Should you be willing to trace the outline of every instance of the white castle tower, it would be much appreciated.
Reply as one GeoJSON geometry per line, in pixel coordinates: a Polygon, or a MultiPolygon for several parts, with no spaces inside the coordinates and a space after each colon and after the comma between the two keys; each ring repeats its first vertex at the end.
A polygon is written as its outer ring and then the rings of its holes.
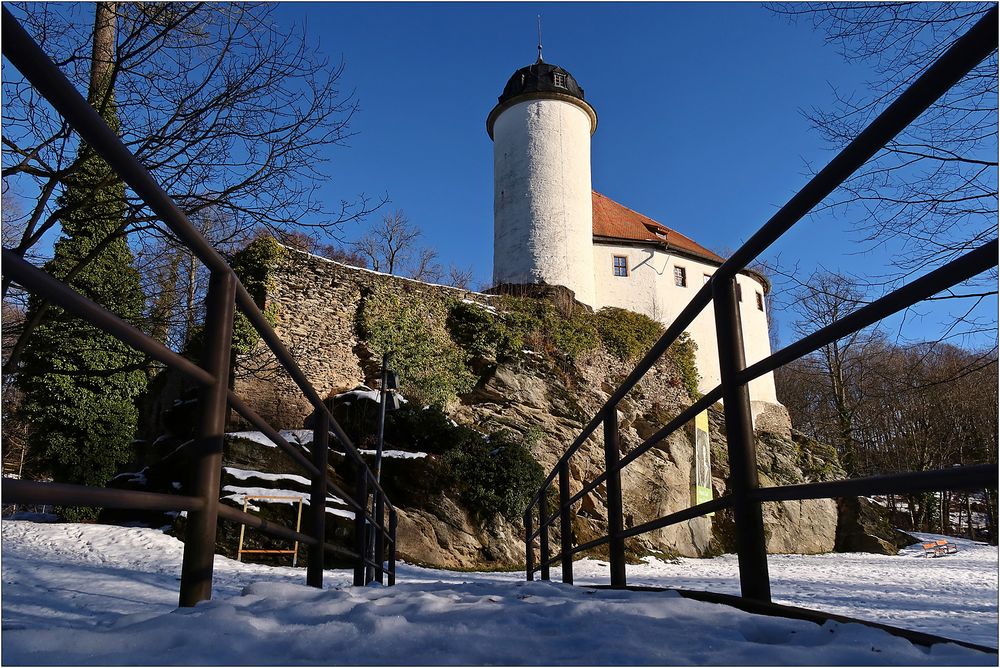
{"type": "Polygon", "coordinates": [[[585,100],[583,90],[565,69],[543,62],[540,56],[535,64],[519,69],[509,80],[487,120],[487,130],[494,144],[495,193],[494,198],[494,284],[543,284],[564,286],[573,291],[577,301],[595,306],[593,227],[590,139],[597,126],[596,112],[585,100]]]}

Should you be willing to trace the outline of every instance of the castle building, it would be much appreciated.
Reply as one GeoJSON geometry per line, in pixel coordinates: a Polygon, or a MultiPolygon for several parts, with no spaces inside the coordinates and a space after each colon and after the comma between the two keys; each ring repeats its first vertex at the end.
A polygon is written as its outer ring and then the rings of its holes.
{"type": "MultiPolygon", "coordinates": [[[[563,68],[543,62],[541,58],[536,63],[520,69],[511,76],[487,120],[487,130],[494,143],[494,284],[554,284],[573,290],[576,300],[595,309],[611,306],[637,311],[669,325],[725,259],[692,239],[593,190],[591,179],[590,138],[597,129],[598,117],[575,78],[563,68]]],[[[771,286],[763,276],[748,270],[736,276],[747,365],[770,355],[765,296],[771,286]]],[[[710,305],[692,322],[688,332],[697,345],[696,359],[702,392],[710,390],[721,382],[713,311],[710,305]]],[[[750,394],[755,418],[766,409],[778,405],[771,373],[750,383],[750,394]]]]}

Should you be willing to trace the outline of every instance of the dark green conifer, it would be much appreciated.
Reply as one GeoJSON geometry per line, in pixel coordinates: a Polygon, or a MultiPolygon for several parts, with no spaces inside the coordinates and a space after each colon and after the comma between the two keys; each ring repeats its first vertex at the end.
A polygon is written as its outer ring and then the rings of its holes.
{"type": "MultiPolygon", "coordinates": [[[[30,428],[27,446],[45,460],[56,481],[102,486],[129,458],[137,421],[135,399],[147,386],[142,354],[58,307],[51,304],[34,332],[24,353],[17,381],[24,394],[23,412],[30,428]]],[[[83,144],[58,203],[64,213],[60,219],[62,235],[55,245],[53,259],[45,265],[46,271],[63,280],[84,259],[87,263],[68,281],[74,289],[137,326],[142,320],[144,298],[125,234],[121,233],[125,215],[125,188],[106,162],[83,144]],[[86,259],[102,242],[105,246],[91,259],[86,259]]],[[[96,97],[92,80],[91,102],[98,98],[103,117],[113,129],[118,130],[117,113],[106,83],[98,88],[106,93],[96,97]]],[[[40,300],[33,298],[29,306],[29,315],[39,308],[40,300]]]]}

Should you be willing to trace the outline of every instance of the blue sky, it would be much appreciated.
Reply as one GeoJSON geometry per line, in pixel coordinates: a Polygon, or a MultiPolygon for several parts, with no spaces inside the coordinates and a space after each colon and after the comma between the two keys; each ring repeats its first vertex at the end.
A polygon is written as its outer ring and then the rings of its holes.
{"type": "MultiPolygon", "coordinates": [[[[600,119],[592,146],[593,188],[691,237],[721,254],[735,249],[809,180],[809,163],[819,169],[833,156],[800,112],[804,109],[832,107],[835,89],[845,93],[863,91],[870,72],[865,65],[847,64],[808,22],[794,23],[752,3],[475,3],[392,4],[370,3],[285,3],[278,11],[280,21],[304,23],[325,53],[345,59],[344,89],[354,91],[361,105],[349,147],[331,153],[329,196],[337,199],[360,192],[389,194],[389,209],[402,209],[425,233],[425,242],[437,249],[443,262],[474,267],[477,282],[489,283],[492,264],[492,146],[484,122],[510,74],[533,61],[536,54],[536,15],[542,14],[544,60],[565,67],[577,78],[600,119]]],[[[817,267],[863,274],[883,274],[889,260],[885,252],[864,253],[847,221],[828,215],[806,220],[762,257],[807,275],[817,267]]],[[[909,317],[903,332],[910,338],[932,338],[948,318],[938,307],[909,317]]],[[[790,341],[789,316],[777,312],[782,342],[790,341]]]]}
{"type": "MultiPolygon", "coordinates": [[[[422,3],[282,2],[273,16],[283,27],[302,26],[321,53],[346,64],[340,87],[360,102],[347,146],[331,148],[324,169],[331,177],[322,192],[334,204],[363,192],[391,198],[383,212],[400,209],[424,231],[424,242],[437,250],[443,263],[474,268],[474,284],[489,284],[492,273],[492,146],[484,122],[511,73],[536,58],[536,15],[542,15],[545,60],[567,68],[583,87],[600,120],[591,148],[594,189],[683,233],[722,255],[733,251],[809,180],[809,165],[820,168],[834,156],[801,113],[803,109],[831,109],[836,89],[845,95],[865,91],[870,72],[865,65],[848,64],[807,21],[793,24],[756,3],[422,3]]],[[[866,254],[847,221],[827,214],[806,219],[761,258],[806,277],[818,267],[866,275],[884,274],[891,260],[885,249],[866,254]]],[[[911,339],[934,339],[949,319],[940,303],[908,318],[902,334],[911,339]]],[[[791,340],[791,314],[773,311],[784,344],[791,340]]],[[[344,228],[345,242],[359,235],[364,225],[344,228]]],[[[970,342],[990,346],[996,333],[970,342]]],[[[980,308],[996,310],[996,299],[980,308]]]]}

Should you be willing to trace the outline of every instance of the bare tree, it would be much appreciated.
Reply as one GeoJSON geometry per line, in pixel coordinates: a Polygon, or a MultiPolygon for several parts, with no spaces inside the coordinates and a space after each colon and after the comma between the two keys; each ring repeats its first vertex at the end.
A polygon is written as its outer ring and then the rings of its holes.
{"type": "MultiPolygon", "coordinates": [[[[257,228],[276,232],[300,229],[336,236],[344,224],[360,218],[380,204],[363,195],[331,204],[319,195],[317,185],[329,180],[323,169],[330,148],[344,144],[357,102],[338,88],[344,64],[328,62],[300,28],[279,29],[270,4],[154,3],[102,3],[108,29],[94,31],[89,6],[76,4],[20,3],[6,5],[78,88],[87,90],[99,71],[106,94],[90,101],[98,108],[113,104],[122,140],[197,225],[211,228],[210,239],[222,250],[246,241],[257,228]]],[[[24,79],[12,70],[3,80],[3,189],[6,201],[14,196],[26,204],[18,217],[4,221],[4,245],[27,257],[67,213],[57,198],[79,165],[80,139],[24,79]]],[[[149,302],[150,328],[165,336],[170,303],[180,304],[186,333],[191,329],[202,269],[131,191],[123,224],[67,274],[67,281],[117,237],[127,236],[140,257],[147,287],[163,286],[176,267],[184,300],[155,292],[149,302]]],[[[20,345],[15,345],[4,370],[15,369],[20,345]]],[[[28,320],[21,331],[22,341],[34,325],[28,320]]]]}
{"type": "MultiPolygon", "coordinates": [[[[865,398],[858,390],[863,385],[855,381],[865,373],[867,358],[864,349],[880,340],[874,332],[862,330],[828,344],[815,353],[780,371],[778,375],[780,385],[800,383],[799,392],[812,386],[811,397],[801,406],[804,396],[789,397],[789,401],[795,403],[815,428],[822,429],[838,448],[844,468],[853,475],[858,475],[857,461],[856,415],[865,398]]],[[[847,276],[829,272],[816,272],[796,295],[795,302],[798,318],[792,325],[801,337],[839,320],[865,304],[863,295],[847,276]]]]}
{"type": "Polygon", "coordinates": [[[451,286],[467,290],[471,289],[471,285],[474,273],[473,267],[461,268],[453,264],[449,268],[447,279],[447,283],[451,286]]]}
{"type": "Polygon", "coordinates": [[[403,211],[399,209],[389,214],[385,215],[377,222],[371,225],[368,231],[352,244],[352,249],[370,263],[372,269],[394,275],[419,254],[417,241],[422,235],[420,228],[410,223],[403,211]]]}
{"type": "MultiPolygon", "coordinates": [[[[833,210],[850,220],[869,248],[893,247],[892,270],[881,279],[884,286],[939,265],[996,237],[997,210],[997,54],[996,50],[848,180],[817,211],[833,210]]],[[[981,2],[958,3],[878,2],[874,3],[795,3],[770,5],[773,10],[793,20],[807,19],[847,61],[867,64],[875,72],[866,92],[838,92],[832,110],[809,109],[803,113],[832,148],[841,148],[856,137],[872,119],[918,77],[959,37],[996,4],[981,2]]],[[[996,329],[992,309],[963,309],[954,315],[968,334],[996,329]]],[[[968,296],[979,300],[996,292],[996,271],[945,294],[944,298],[968,296]]]]}

